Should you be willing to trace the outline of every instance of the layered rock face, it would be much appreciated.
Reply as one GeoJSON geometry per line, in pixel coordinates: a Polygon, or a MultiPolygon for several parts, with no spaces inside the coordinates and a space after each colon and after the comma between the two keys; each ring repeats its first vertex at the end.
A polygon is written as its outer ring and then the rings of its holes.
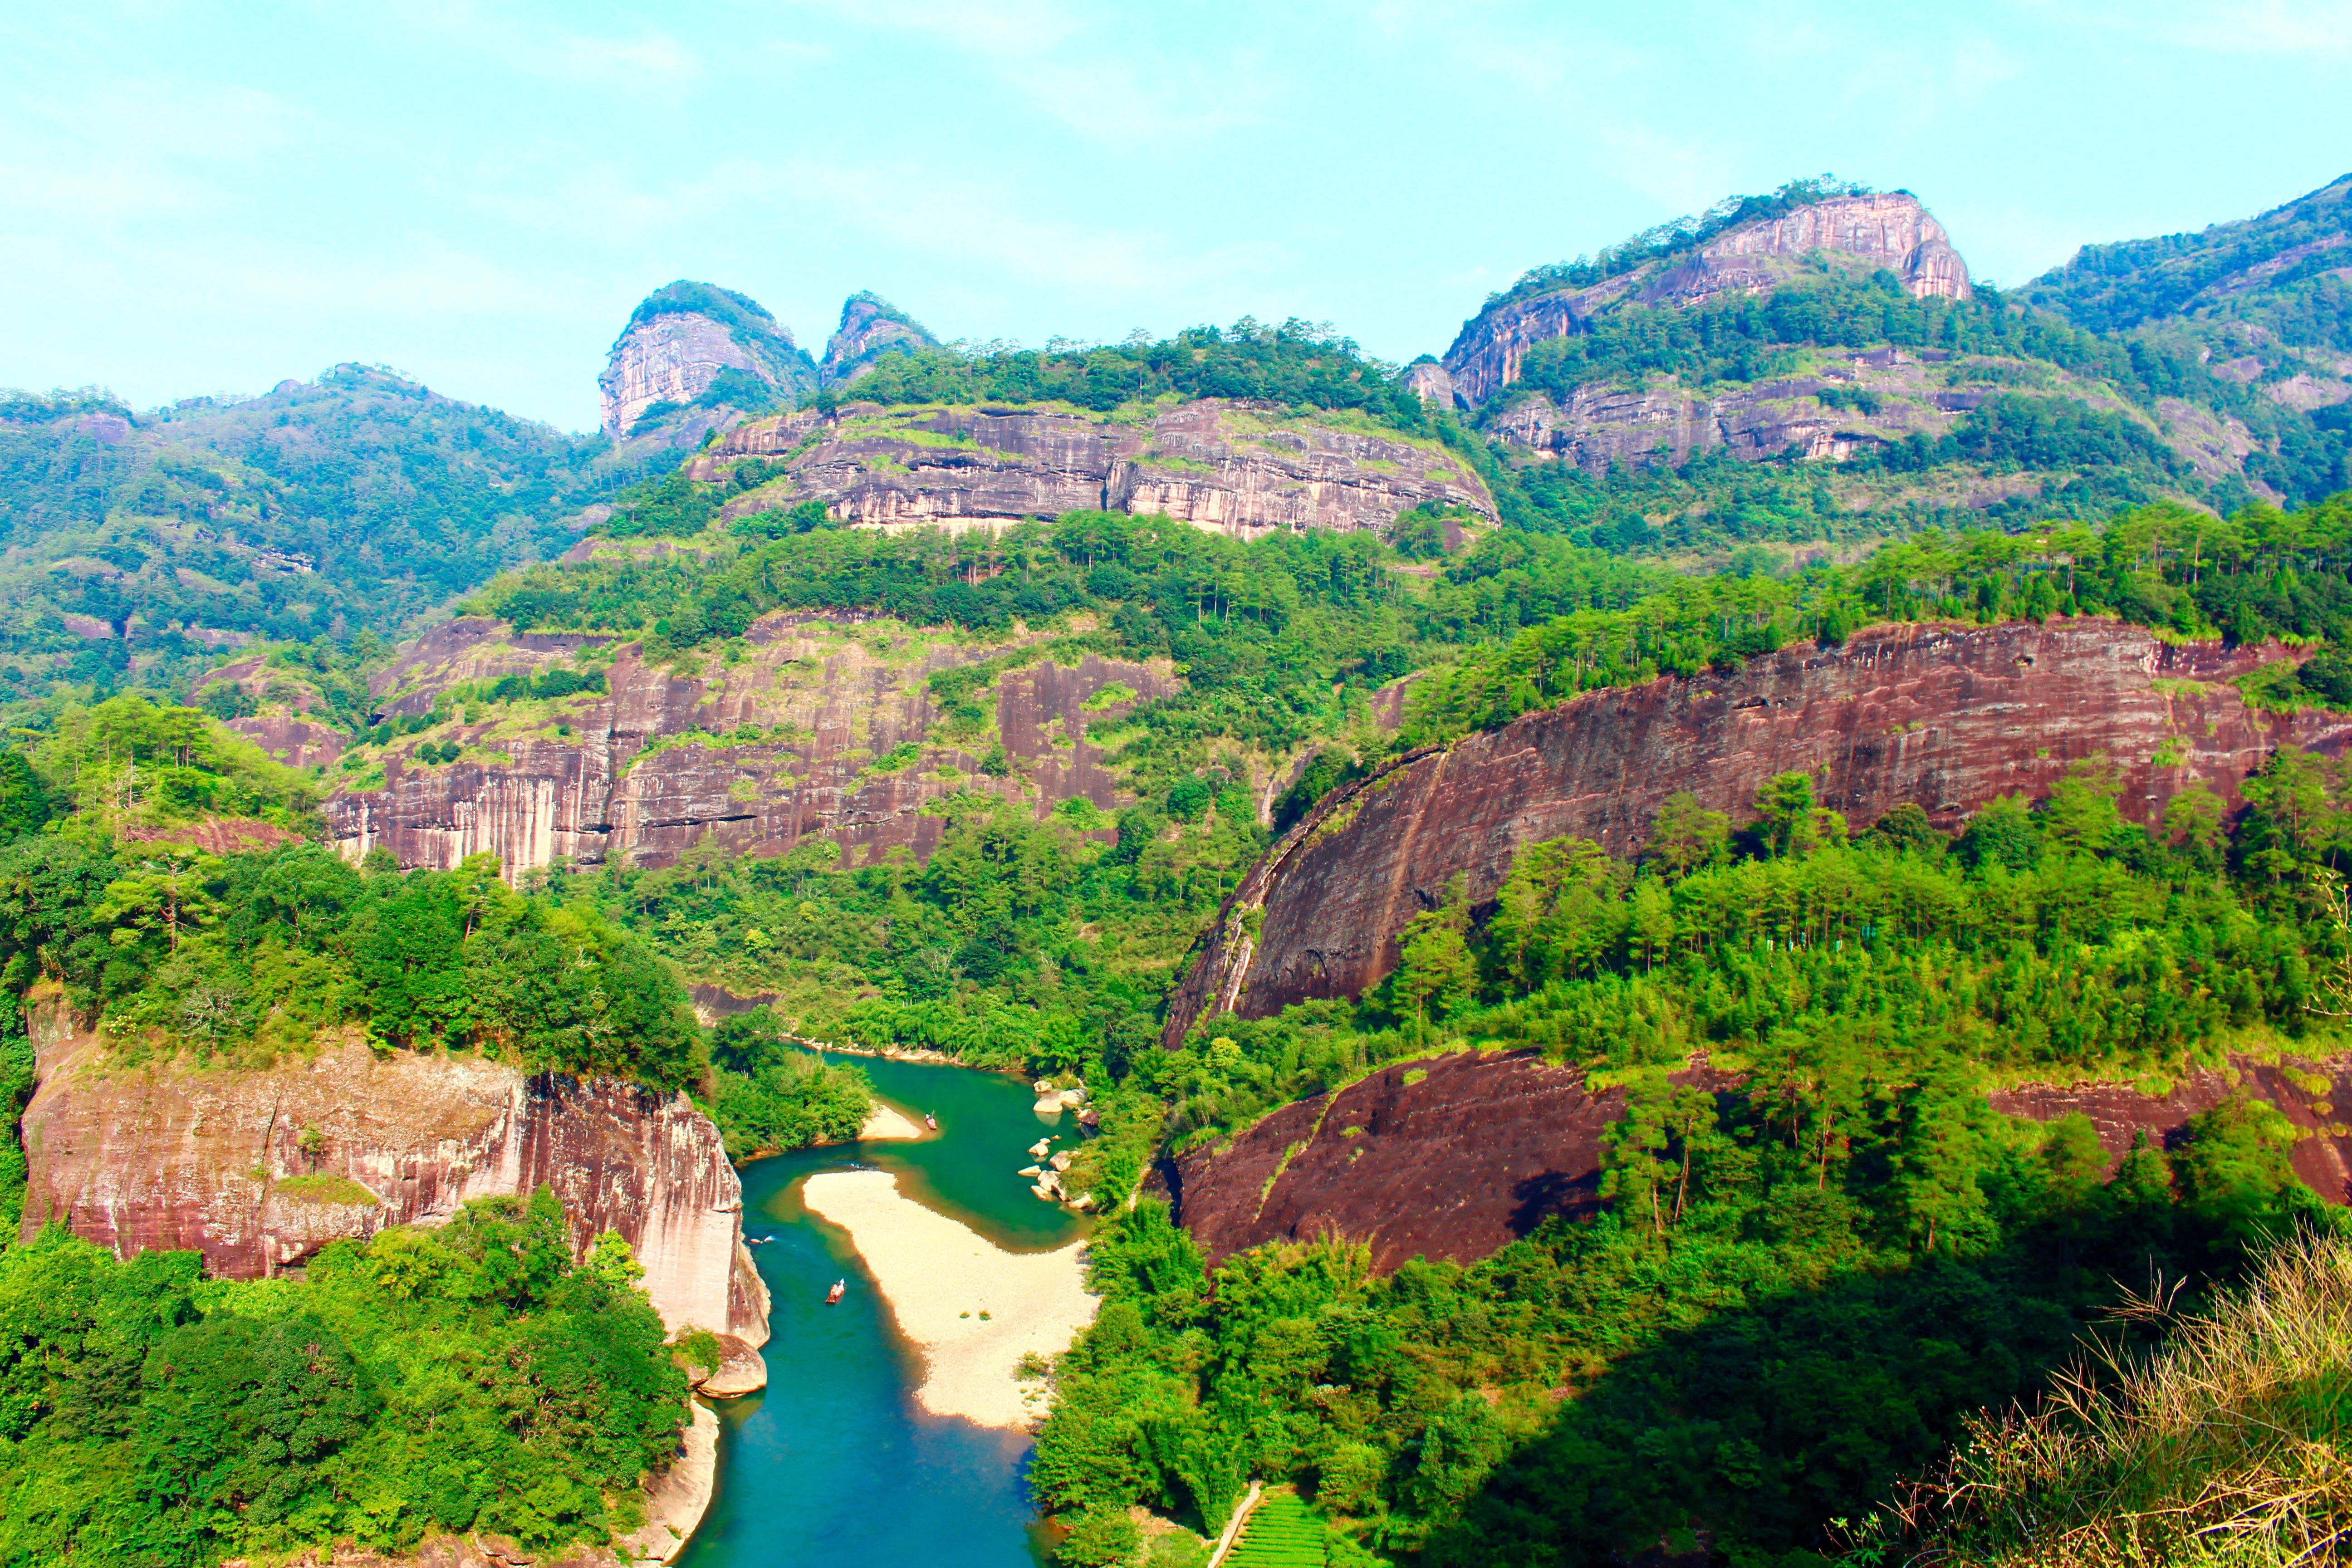
{"type": "Polygon", "coordinates": [[[912,350],[937,347],[937,341],[925,328],[875,294],[862,290],[845,300],[837,330],[829,340],[819,368],[821,384],[829,387],[845,386],[871,368],[875,361],[893,349],[912,350]]]}
{"type": "MultiPolygon", "coordinates": [[[[922,806],[958,791],[985,790],[1027,802],[1041,815],[1080,795],[1108,812],[1124,803],[1084,727],[1176,689],[1168,668],[1088,657],[1069,668],[1044,659],[996,679],[992,723],[950,739],[926,679],[1006,649],[955,644],[851,614],[776,613],[748,629],[746,656],[731,666],[716,654],[686,671],[648,666],[625,648],[607,667],[607,693],[567,700],[561,735],[542,713],[483,705],[453,732],[467,745],[457,762],[428,764],[415,756],[422,737],[386,761],[381,788],[338,790],[323,808],[339,847],[354,858],[381,845],[408,866],[449,868],[473,852],[497,853],[511,876],[563,858],[582,863],[666,864],[701,841],[761,855],[781,854],[806,837],[824,836],[871,859],[902,844],[927,858],[944,824],[922,806]],[[979,772],[995,744],[1010,761],[1002,777],[979,772]]],[[[587,638],[504,634],[498,623],[469,617],[434,629],[378,680],[387,712],[425,713],[452,684],[571,662],[587,638]]]]}
{"type": "Polygon", "coordinates": [[[819,500],[836,519],[874,525],[986,526],[1095,509],[1163,515],[1238,538],[1259,538],[1278,530],[1391,531],[1401,511],[1433,502],[1494,516],[1493,500],[1474,472],[1438,443],[1313,418],[1291,418],[1275,407],[1210,399],[1185,404],[1136,425],[1067,412],[1026,408],[851,410],[831,424],[810,413],[752,421],[730,432],[694,472],[714,478],[734,458],[782,457],[784,474],[729,505],[734,515],[819,500]]]}
{"type": "MultiPolygon", "coordinates": [[[[1414,1256],[1467,1263],[1490,1255],[1556,1213],[1580,1216],[1599,1207],[1601,1131],[1622,1114],[1623,1090],[1586,1091],[1581,1072],[1524,1051],[1484,1055],[1469,1052],[1391,1065],[1336,1094],[1285,1105],[1221,1145],[1195,1149],[1162,1164],[1150,1180],[1213,1261],[1266,1242],[1342,1237],[1369,1244],[1376,1268],[1390,1270],[1414,1256]]],[[[2114,1082],[2017,1086],[1990,1095],[1995,1110],[2043,1122],[2078,1112],[2091,1117],[2113,1170],[2141,1131],[2160,1150],[2180,1146],[2192,1118],[2239,1095],[2273,1104],[2304,1133],[2292,1156],[2297,1175],[2328,1203],[2352,1203],[2352,1133],[2336,1107],[2352,1105],[2352,1057],[2299,1068],[2238,1060],[2230,1074],[2200,1072],[2158,1098],[2114,1082]]],[[[1738,1080],[1694,1070],[1676,1079],[1736,1092],[1738,1080]]]]}
{"type": "MultiPolygon", "coordinates": [[[[1717,449],[1745,461],[1786,457],[1837,462],[1878,452],[1916,434],[1931,440],[1948,434],[1969,413],[2001,393],[2017,362],[1973,357],[1957,360],[1944,350],[1881,348],[1836,355],[1816,353],[1811,373],[1700,394],[1685,391],[1673,376],[1657,377],[1640,392],[1598,382],[1579,385],[1563,404],[1549,393],[1530,393],[1493,416],[1486,431],[1524,449],[1602,474],[1613,464],[1684,460],[1717,449]]],[[[2244,458],[2261,445],[2244,423],[2175,399],[2163,400],[2154,420],[2102,387],[2061,374],[2049,390],[2095,410],[2136,420],[2207,480],[2242,474],[2244,458]]],[[[2005,477],[1983,481],[1969,497],[1969,505],[1997,498],[2021,480],[2005,477]]]]}
{"type": "Polygon", "coordinates": [[[28,1008],[38,1085],[22,1121],[29,1173],[23,1226],[27,1237],[53,1217],[123,1256],[146,1247],[197,1249],[215,1275],[243,1279],[278,1275],[339,1237],[364,1237],[390,1226],[446,1221],[468,1199],[551,1188],[569,1212],[576,1251],[606,1229],[625,1237],[647,1271],[644,1284],[669,1328],[705,1327],[758,1344],[766,1341],[767,1294],[740,1239],[741,1190],[714,1125],[687,1100],[614,1080],[535,1075],[479,1058],[375,1053],[357,1039],[324,1044],[313,1058],[259,1070],[111,1061],[105,1039],[79,1028],[53,990],[36,994],[28,1008]],[[315,1155],[302,1147],[307,1131],[324,1138],[315,1155]]]}
{"type": "Polygon", "coordinates": [[[667,404],[687,416],[673,434],[678,439],[698,442],[706,430],[747,404],[743,395],[722,399],[725,406],[693,408],[730,370],[750,379],[751,385],[790,397],[814,385],[814,370],[788,331],[749,298],[706,284],[680,280],[657,290],[639,305],[613,347],[599,382],[603,429],[616,442],[633,436],[649,411],[667,404]]]}
{"type": "Polygon", "coordinates": [[[1593,839],[1622,855],[1638,848],[1662,800],[1681,789],[1744,820],[1757,781],[1790,770],[1812,774],[1821,800],[1863,827],[1899,802],[1917,802],[1946,829],[1996,795],[2044,795],[2073,761],[2103,752],[2121,769],[2126,816],[2152,822],[2175,793],[2199,782],[2235,805],[2238,783],[2280,744],[2340,752],[2352,738],[2352,719],[2331,713],[2272,714],[2251,710],[2225,682],[2285,650],[2160,643],[2142,628],[2089,617],[1989,626],[1906,626],[1869,628],[1840,649],[1792,647],[1729,672],[1590,693],[1441,749],[1426,749],[1326,798],[1255,867],[1231,898],[1171,1004],[1166,1039],[1175,1045],[1197,1017],[1229,1008],[1260,1017],[1302,999],[1354,995],[1394,967],[1397,937],[1413,913],[1437,907],[1458,873],[1474,905],[1492,896],[1522,844],[1571,835],[1593,839]]]}
{"type": "Polygon", "coordinates": [[[204,679],[205,688],[233,684],[247,692],[258,710],[250,716],[226,721],[227,727],[249,739],[281,762],[297,768],[333,764],[347,747],[347,738],[315,711],[313,692],[299,683],[278,681],[264,658],[257,656],[236,660],[213,669],[204,679]]]}
{"type": "Polygon", "coordinates": [[[1160,1165],[1150,1182],[1171,1199],[1176,1216],[1215,1261],[1265,1242],[1337,1236],[1370,1243],[1376,1268],[1389,1270],[1414,1256],[1467,1261],[1489,1255],[1555,1213],[1582,1214],[1598,1206],[1600,1133],[1622,1113],[1622,1090],[1587,1094],[1582,1073],[1526,1051],[1484,1057],[1471,1053],[1392,1065],[1332,1095],[1284,1106],[1223,1146],[1199,1147],[1160,1165]]]}
{"type": "Polygon", "coordinates": [[[1594,316],[1617,304],[1695,305],[1731,293],[1766,292],[1796,273],[1807,255],[1818,252],[1853,269],[1894,271],[1915,297],[1970,298],[1967,268],[1940,225],[1908,194],[1891,194],[1829,199],[1783,216],[1728,230],[1695,253],[1658,260],[1587,288],[1560,289],[1491,307],[1466,323],[1442,362],[1462,403],[1472,407],[1517,379],[1527,351],[1538,342],[1587,331],[1594,316]]]}

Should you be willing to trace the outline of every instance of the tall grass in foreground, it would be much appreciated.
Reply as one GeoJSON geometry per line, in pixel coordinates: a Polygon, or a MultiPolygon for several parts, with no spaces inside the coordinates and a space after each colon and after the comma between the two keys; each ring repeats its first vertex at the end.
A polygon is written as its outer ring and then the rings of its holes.
{"type": "MultiPolygon", "coordinates": [[[[2273,1565],[2334,1563],[2352,1555],[2352,1237],[2308,1235],[2279,1245],[2245,1286],[2219,1295],[2205,1310],[2171,1320],[2160,1302],[2137,1302],[2134,1314],[2162,1320],[2171,1331],[2163,1348],[2141,1358],[2111,1350],[2061,1381],[2032,1413],[1979,1418],[1943,1475],[1923,1484],[1896,1513],[1917,1564],[2074,1568],[2154,1564],[2273,1565]]],[[[1848,1559],[1867,1563],[1893,1557],[1883,1546],[1864,1545],[1848,1559]]]]}

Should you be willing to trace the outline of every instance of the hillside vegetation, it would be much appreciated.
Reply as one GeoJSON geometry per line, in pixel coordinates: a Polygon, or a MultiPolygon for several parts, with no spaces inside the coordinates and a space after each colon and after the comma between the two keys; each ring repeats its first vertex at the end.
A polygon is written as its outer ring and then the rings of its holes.
{"type": "Polygon", "coordinates": [[[671,1453],[687,1417],[687,1382],[664,1348],[662,1323],[634,1280],[641,1273],[620,1237],[608,1233],[575,1265],[562,1208],[543,1189],[535,1198],[478,1200],[439,1229],[392,1228],[365,1242],[336,1241],[310,1261],[306,1279],[229,1282],[202,1279],[196,1252],[145,1252],[126,1262],[54,1226],[28,1245],[0,1250],[0,1562],[117,1568],[197,1568],[229,1555],[271,1558],[340,1540],[376,1552],[409,1552],[425,1535],[499,1534],[533,1552],[605,1540],[643,1521],[635,1489],[644,1472],[671,1453]]]}
{"type": "Polygon", "coordinates": [[[2067,1376],[2031,1410],[1970,1419],[1969,1442],[1925,1485],[1854,1531],[1860,1551],[1883,1556],[1891,1546],[1918,1563],[1992,1568],[2063,1561],[2091,1568],[2135,1568],[2154,1563],[2276,1565],[2333,1561],[2342,1554],[2352,1516],[2347,1487],[2347,1369],[2352,1369],[2352,1242],[2338,1235],[2305,1237],[2268,1253],[2245,1284],[2189,1312],[2158,1293],[2131,1303],[2128,1321],[2166,1330],[2168,1342],[2144,1359],[2112,1349],[2067,1376]]]}
{"type": "MultiPolygon", "coordinates": [[[[1629,550],[1721,552],[1745,542],[1863,540],[1975,518],[2007,522],[2097,517],[2117,506],[2175,497],[2228,511],[2256,497],[2297,503],[2352,486],[2352,404],[2342,401],[2344,183],[2259,218],[2189,236],[2095,247],[2014,296],[1980,285],[1972,299],[1913,298],[1895,276],[1821,255],[1769,291],[1685,304],[1606,303],[1578,331],[1533,344],[1512,384],[1497,387],[1469,417],[1496,446],[1507,475],[1489,479],[1507,520],[1629,550]],[[1830,461],[1792,447],[1747,461],[1718,447],[1681,455],[1660,447],[1596,468],[1525,450],[1511,415],[1524,400],[1610,391],[1751,402],[1840,432],[1852,455],[1830,461]],[[1908,381],[1858,368],[1858,357],[1893,350],[1929,363],[1908,381]],[[2306,372],[2338,390],[2282,396],[2279,383],[2306,372]],[[2242,456],[2218,458],[2212,431],[2226,431],[2242,456]]],[[[1660,226],[1596,258],[1531,271],[1464,329],[1466,341],[1487,316],[1532,298],[1581,288],[1680,256],[1734,228],[1862,188],[1823,176],[1660,226]]]]}
{"type": "Polygon", "coordinates": [[[559,553],[572,541],[562,518],[619,479],[597,462],[604,446],[433,393],[386,371],[349,364],[252,399],[196,399],[141,415],[103,394],[0,395],[0,539],[11,551],[0,575],[0,700],[40,696],[61,685],[87,700],[130,689],[178,696],[217,655],[222,637],[297,642],[386,637],[406,620],[510,565],[559,553]]]}

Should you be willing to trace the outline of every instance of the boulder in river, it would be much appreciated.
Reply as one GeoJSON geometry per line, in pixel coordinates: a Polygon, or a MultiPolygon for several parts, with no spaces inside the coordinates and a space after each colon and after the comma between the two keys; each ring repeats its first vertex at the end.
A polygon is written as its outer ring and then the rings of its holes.
{"type": "Polygon", "coordinates": [[[769,1377],[763,1358],[758,1349],[734,1335],[718,1335],[722,1358],[718,1368],[697,1381],[697,1391],[713,1399],[735,1399],[766,1387],[769,1377]]]}

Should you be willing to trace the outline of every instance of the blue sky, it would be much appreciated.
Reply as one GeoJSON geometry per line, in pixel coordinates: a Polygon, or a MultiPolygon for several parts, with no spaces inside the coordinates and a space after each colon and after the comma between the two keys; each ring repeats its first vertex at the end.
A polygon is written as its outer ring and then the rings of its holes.
{"type": "Polygon", "coordinates": [[[1921,195],[1979,274],[2019,282],[2091,241],[2192,228],[2269,207],[2352,169],[2352,0],[2241,4],[2126,0],[1892,4],[1078,4],[1072,0],[682,0],[658,6],[464,4],[83,4],[0,12],[0,385],[110,385],[142,407],[194,393],[257,391],[345,359],[393,364],[443,391],[577,429],[594,424],[594,374],[633,302],[681,275],[742,289],[819,347],[849,290],[874,288],[951,339],[1109,339],[1251,314],[1330,321],[1386,359],[1441,351],[1483,297],[1530,266],[1586,252],[1719,197],[1824,171],[1921,195]]]}

